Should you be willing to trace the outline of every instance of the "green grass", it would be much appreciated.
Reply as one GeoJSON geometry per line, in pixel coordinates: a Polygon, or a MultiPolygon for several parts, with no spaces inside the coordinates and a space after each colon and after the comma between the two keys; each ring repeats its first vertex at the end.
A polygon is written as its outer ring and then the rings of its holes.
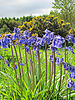
{"type": "MultiPolygon", "coordinates": [[[[30,83],[31,89],[29,89],[29,84],[27,74],[26,62],[25,61],[25,52],[22,46],[21,48],[22,62],[23,64],[24,62],[25,66],[23,66],[24,77],[24,81],[22,81],[22,92],[23,96],[21,96],[21,92],[18,86],[15,75],[15,72],[13,68],[13,60],[12,58],[11,49],[7,48],[6,50],[8,51],[4,51],[3,47],[0,51],[0,55],[4,58],[1,60],[0,61],[0,99],[3,100],[26,100],[24,99],[29,100],[46,100],[47,97],[52,98],[51,100],[55,100],[54,99],[57,98],[56,100],[58,100],[57,96],[58,92],[59,94],[59,100],[66,100],[65,97],[66,99],[66,86],[67,88],[66,84],[68,80],[66,80],[66,76],[68,79],[69,77],[67,77],[68,74],[67,70],[66,72],[64,81],[62,81],[60,93],[59,91],[59,88],[60,66],[56,66],[56,76],[55,81],[56,79],[54,91],[49,97],[49,73],[50,75],[49,68],[49,56],[52,54],[49,48],[47,51],[47,85],[45,85],[45,75],[46,71],[45,66],[45,50],[41,50],[39,51],[43,53],[40,54],[41,72],[41,80],[39,80],[39,71],[37,59],[35,59],[35,84],[34,91],[32,91],[32,83],[31,79],[32,81],[30,66],[30,57],[28,53],[27,56],[29,70],[30,78],[30,83]],[[10,65],[10,67],[7,67],[7,66],[4,60],[5,56],[9,61],[10,65]],[[40,92],[39,91],[38,87],[40,82],[41,82],[41,84],[42,88],[40,92]],[[63,97],[64,99],[62,99],[63,97]]],[[[70,51],[67,58],[67,61],[73,65],[75,65],[75,57],[74,56],[70,51]],[[72,59],[70,60],[69,58],[71,57],[72,59]]],[[[62,49],[60,49],[59,52],[61,55],[58,56],[56,53],[56,57],[57,56],[60,58],[64,57],[64,48],[62,52],[62,49]]],[[[19,82],[20,84],[20,80],[19,67],[18,67],[16,71],[17,71],[17,74],[19,82]]],[[[52,75],[52,80],[50,88],[50,91],[52,91],[53,87],[53,77],[52,75]]],[[[15,52],[14,50],[14,56],[16,65],[18,65],[17,62],[15,52]]],[[[20,61],[19,51],[17,45],[16,47],[19,59],[20,61]]],[[[64,69],[62,65],[62,79],[64,74],[64,69]]],[[[74,91],[71,91],[72,94],[71,97],[75,97],[74,91]]],[[[52,70],[52,67],[51,68],[52,70]]]]}

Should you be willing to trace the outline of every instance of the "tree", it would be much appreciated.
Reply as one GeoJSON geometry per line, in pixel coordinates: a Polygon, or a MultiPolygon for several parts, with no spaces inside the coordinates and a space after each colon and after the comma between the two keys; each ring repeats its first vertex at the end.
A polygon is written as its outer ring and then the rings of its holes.
{"type": "Polygon", "coordinates": [[[6,24],[5,23],[1,29],[0,27],[0,33],[3,33],[4,34],[5,32],[9,32],[7,33],[11,32],[9,28],[8,28],[6,24]]]}
{"type": "Polygon", "coordinates": [[[60,12],[62,15],[65,21],[67,21],[71,23],[72,26],[73,19],[75,12],[75,0],[53,0],[56,1],[52,3],[54,4],[53,8],[60,10],[60,12]]]}

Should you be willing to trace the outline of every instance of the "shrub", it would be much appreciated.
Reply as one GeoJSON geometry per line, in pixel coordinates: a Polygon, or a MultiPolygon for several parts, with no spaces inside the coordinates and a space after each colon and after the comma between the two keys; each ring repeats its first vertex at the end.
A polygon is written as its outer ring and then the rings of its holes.
{"type": "MultiPolygon", "coordinates": [[[[39,37],[42,37],[44,33],[44,30],[47,29],[52,31],[55,32],[55,36],[56,35],[60,34],[58,35],[65,37],[68,33],[70,31],[71,27],[70,23],[66,22],[68,23],[63,22],[65,21],[63,20],[58,21],[58,17],[54,17],[54,15],[50,15],[48,16],[44,16],[42,17],[38,16],[31,20],[32,21],[26,22],[28,21],[23,22],[23,25],[17,27],[21,29],[21,32],[24,32],[26,30],[30,30],[32,34],[33,32],[34,34],[37,33],[39,37]]],[[[73,34],[75,33],[73,32],[72,32],[73,34]]]]}

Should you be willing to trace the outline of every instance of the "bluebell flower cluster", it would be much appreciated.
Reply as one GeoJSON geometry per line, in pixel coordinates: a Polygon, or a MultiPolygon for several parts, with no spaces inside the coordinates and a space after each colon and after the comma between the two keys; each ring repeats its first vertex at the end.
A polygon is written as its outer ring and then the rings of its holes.
{"type": "Polygon", "coordinates": [[[73,42],[71,43],[75,43],[75,38],[74,40],[73,34],[70,34],[66,36],[66,40],[70,43],[73,42]]]}
{"type": "Polygon", "coordinates": [[[70,64],[71,63],[63,62],[63,65],[65,69],[66,70],[70,72],[75,73],[75,67],[70,64]]]}
{"type": "MultiPolygon", "coordinates": [[[[64,62],[64,58],[62,56],[61,60],[59,57],[55,57],[55,62],[58,66],[59,64],[64,62]]],[[[54,60],[53,55],[49,57],[49,62],[50,60],[53,64],[54,60]]]]}
{"type": "MultiPolygon", "coordinates": [[[[30,50],[29,47],[31,46],[34,48],[32,49],[36,51],[35,53],[35,57],[37,57],[37,50],[38,52],[40,47],[41,48],[43,46],[45,46],[45,44],[48,45],[50,45],[50,48],[52,52],[56,52],[58,55],[62,55],[60,54],[58,49],[62,48],[62,44],[67,40],[70,44],[70,42],[75,43],[75,40],[72,34],[67,35],[65,39],[62,37],[58,35],[54,35],[54,32],[52,32],[46,29],[44,32],[45,32],[45,36],[44,34],[42,38],[41,38],[37,36],[31,36],[31,34],[30,30],[25,30],[24,33],[19,32],[21,31],[20,29],[15,27],[14,29],[14,33],[13,34],[9,33],[10,34],[5,34],[5,36],[2,36],[0,33],[0,45],[1,47],[6,49],[8,46],[10,49],[10,45],[15,45],[19,44],[19,46],[22,46],[23,45],[25,49],[26,47],[26,52],[28,52],[29,54],[30,50]]],[[[75,79],[75,67],[70,64],[71,63],[64,62],[64,58],[62,57],[60,60],[58,56],[57,58],[55,54],[55,62],[58,66],[61,62],[62,63],[65,69],[66,70],[70,72],[70,76],[68,77],[70,77],[70,81],[68,83],[67,87],[69,87],[73,89],[74,91],[75,89],[75,82],[74,82],[71,80],[72,78],[75,79]]],[[[70,46],[66,48],[67,50],[73,52],[71,53],[75,54],[74,51],[74,49],[70,46]]],[[[49,57],[49,62],[50,60],[53,64],[54,60],[53,55],[49,57]]],[[[5,61],[8,67],[10,67],[9,61],[5,58],[5,61]]],[[[0,59],[3,59],[2,55],[1,57],[0,55],[0,59]]],[[[16,65],[15,65],[17,70],[17,68],[19,67],[16,65]]],[[[19,61],[19,65],[22,65],[21,64],[19,61]]],[[[22,64],[23,67],[25,65],[23,64],[22,64]]],[[[31,59],[30,60],[31,62],[31,59]]]]}
{"type": "Polygon", "coordinates": [[[58,35],[59,36],[55,36],[52,42],[51,47],[51,51],[54,52],[54,51],[58,53],[58,48],[61,48],[63,43],[65,42],[65,39],[62,37],[58,35]]]}
{"type": "Polygon", "coordinates": [[[75,55],[74,49],[74,47],[73,49],[70,45],[68,48],[68,51],[71,51],[73,55],[74,53],[75,55]]]}
{"type": "Polygon", "coordinates": [[[70,89],[75,90],[75,82],[71,79],[75,79],[75,67],[71,65],[72,64],[65,62],[67,63],[63,62],[63,67],[64,65],[65,70],[69,71],[70,75],[69,76],[70,79],[67,85],[67,88],[72,88],[70,89]]]}
{"type": "Polygon", "coordinates": [[[70,79],[67,85],[67,88],[72,88],[70,89],[75,90],[75,82],[70,79]]]}

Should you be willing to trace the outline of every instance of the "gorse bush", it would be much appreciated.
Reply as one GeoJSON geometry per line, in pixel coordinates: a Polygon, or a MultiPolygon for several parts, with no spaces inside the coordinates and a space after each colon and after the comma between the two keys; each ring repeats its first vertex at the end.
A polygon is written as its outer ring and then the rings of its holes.
{"type": "Polygon", "coordinates": [[[66,35],[65,38],[60,36],[61,35],[54,35],[54,32],[52,32],[46,29],[42,38],[37,36],[32,36],[32,32],[31,34],[30,30],[27,30],[22,33],[21,34],[21,30],[18,28],[14,28],[14,33],[10,34],[6,34],[2,35],[0,33],[0,44],[1,50],[5,49],[5,51],[4,50],[3,55],[1,51],[0,60],[0,77],[1,81],[0,86],[0,99],[25,100],[52,100],[56,99],[58,100],[67,98],[67,100],[69,99],[73,99],[75,95],[75,80],[74,82],[75,76],[75,68],[68,60],[68,54],[70,51],[73,55],[75,54],[74,50],[71,46],[67,47],[66,46],[66,41],[68,41],[68,43],[72,43],[71,42],[75,44],[75,40],[72,34],[66,35]],[[65,44],[65,47],[62,53],[63,55],[62,57],[60,50],[58,50],[63,48],[62,44],[65,44]],[[45,48],[44,52],[40,52],[41,50],[39,49],[43,46],[45,46],[45,48]],[[48,44],[50,47],[50,49],[48,51],[47,46],[48,44]],[[9,55],[10,53],[11,58],[10,60],[9,55]],[[7,56],[6,57],[6,52],[7,52],[7,56]],[[9,54],[7,50],[9,50],[9,54]]]}
{"type": "Polygon", "coordinates": [[[30,30],[33,36],[34,35],[37,33],[39,37],[41,37],[45,34],[44,31],[45,29],[52,30],[50,31],[55,32],[56,35],[60,34],[58,35],[65,37],[69,32],[70,30],[70,34],[74,34],[75,32],[75,31],[71,33],[70,28],[71,30],[71,26],[70,23],[66,22],[68,23],[65,23],[64,20],[59,20],[58,17],[54,17],[54,15],[51,15],[43,17],[38,16],[28,22],[27,21],[23,22],[23,25],[17,27],[21,29],[21,33],[22,33],[26,30],[30,30]]]}

